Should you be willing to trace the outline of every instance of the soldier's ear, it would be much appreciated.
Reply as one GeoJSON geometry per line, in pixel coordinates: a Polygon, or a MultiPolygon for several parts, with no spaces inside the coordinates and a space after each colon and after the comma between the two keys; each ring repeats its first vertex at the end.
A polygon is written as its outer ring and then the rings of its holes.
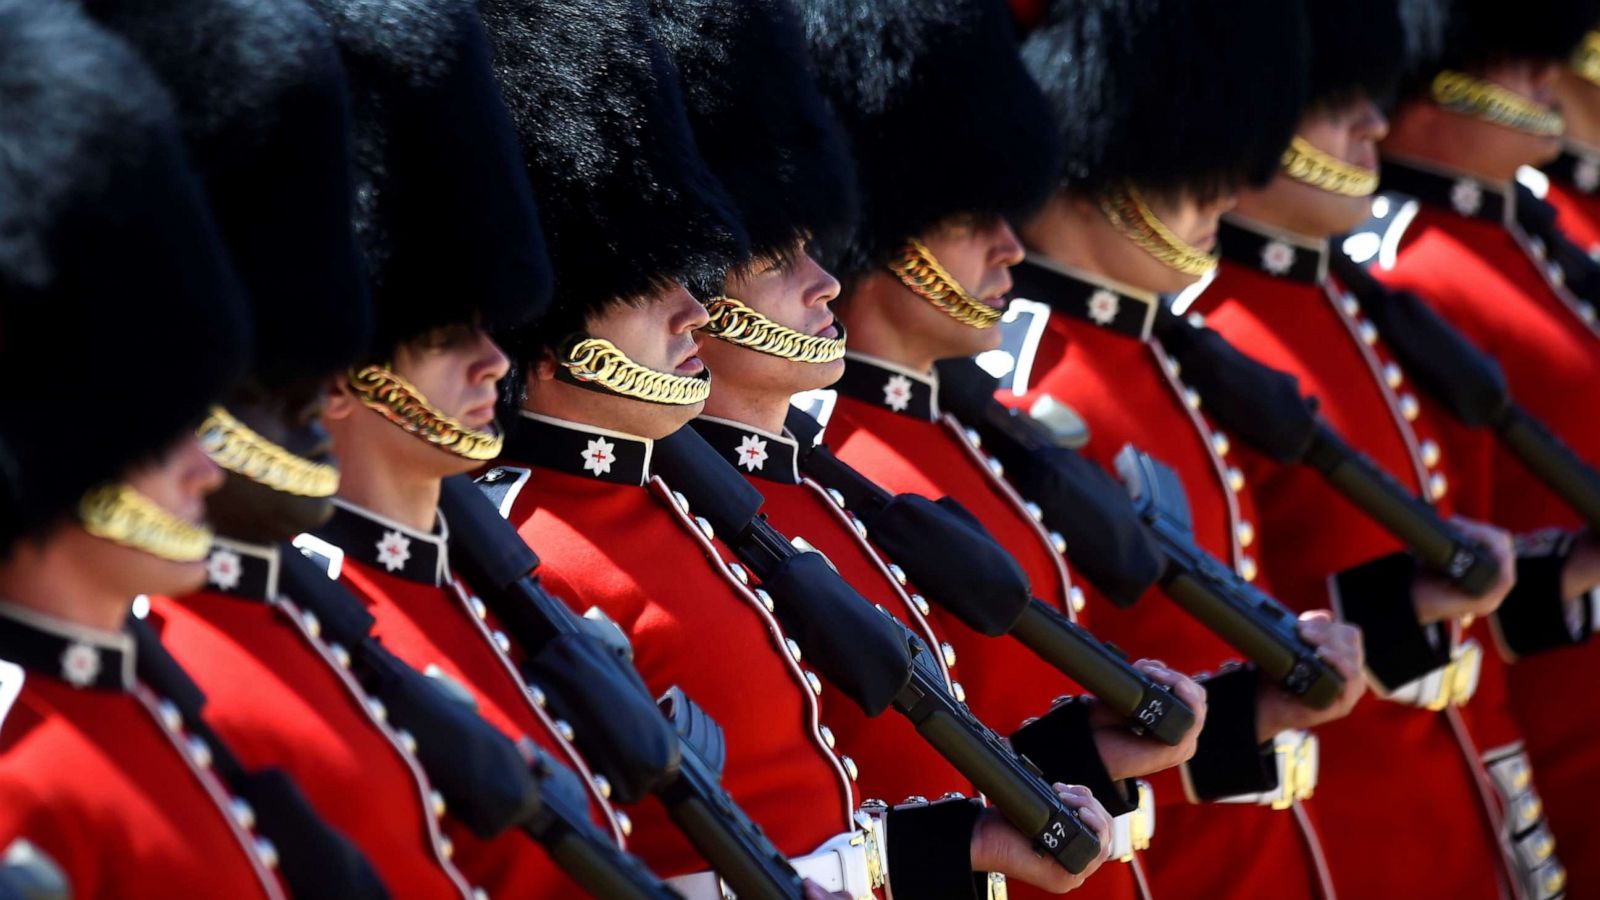
{"type": "Polygon", "coordinates": [[[346,419],[356,407],[355,398],[350,386],[347,374],[342,372],[329,378],[328,385],[327,401],[322,414],[324,421],[334,421],[346,419]]]}
{"type": "Polygon", "coordinates": [[[533,387],[535,381],[555,381],[558,366],[554,351],[548,348],[539,351],[539,355],[532,365],[527,368],[527,376],[529,387],[533,387]]]}

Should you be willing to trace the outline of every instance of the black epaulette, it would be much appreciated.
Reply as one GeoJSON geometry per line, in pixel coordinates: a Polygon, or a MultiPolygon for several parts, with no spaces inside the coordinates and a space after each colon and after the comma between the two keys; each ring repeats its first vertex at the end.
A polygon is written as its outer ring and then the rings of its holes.
{"type": "Polygon", "coordinates": [[[531,477],[531,469],[511,466],[497,466],[489,469],[475,479],[474,483],[496,508],[503,518],[508,517],[521,491],[531,477]]]}
{"type": "Polygon", "coordinates": [[[339,580],[345,555],[343,549],[309,532],[300,534],[293,539],[292,544],[301,554],[314,563],[331,579],[339,580]]]}
{"type": "Polygon", "coordinates": [[[979,361],[989,373],[998,379],[1000,390],[1012,390],[1021,395],[1029,390],[1037,350],[1043,339],[1050,314],[1050,307],[1045,303],[1023,298],[1017,298],[1012,300],[1000,325],[1001,335],[1001,348],[980,355],[979,361]]]}
{"type": "Polygon", "coordinates": [[[1332,250],[1336,254],[1342,249],[1344,255],[1364,267],[1385,260],[1392,261],[1407,229],[1414,220],[1420,202],[1410,195],[1394,191],[1385,191],[1375,196],[1370,217],[1346,234],[1332,250]]]}

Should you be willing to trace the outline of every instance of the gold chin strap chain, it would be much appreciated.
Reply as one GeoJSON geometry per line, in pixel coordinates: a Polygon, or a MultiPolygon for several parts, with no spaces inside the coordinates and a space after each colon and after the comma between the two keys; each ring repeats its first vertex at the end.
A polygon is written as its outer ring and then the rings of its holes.
{"type": "Polygon", "coordinates": [[[803,363],[821,364],[836,361],[844,356],[846,344],[842,323],[835,322],[841,337],[834,338],[806,335],[775,322],[736,299],[719,295],[706,303],[711,322],[701,330],[713,337],[772,356],[803,363]]]}
{"type": "Polygon", "coordinates": [[[943,312],[966,325],[978,329],[988,329],[998,324],[1005,311],[991,307],[969,293],[940,264],[929,249],[916,238],[908,239],[901,256],[889,264],[889,269],[905,286],[943,312]]]}
{"type": "Polygon", "coordinates": [[[1573,71],[1581,77],[1596,85],[1600,85],[1600,31],[1590,31],[1585,36],[1570,64],[1573,71]]]}
{"type": "Polygon", "coordinates": [[[339,486],[339,471],[333,466],[304,459],[270,441],[241,422],[221,406],[215,406],[197,431],[203,449],[212,461],[224,469],[281,493],[310,498],[325,498],[333,495],[339,486]]]}
{"type": "Polygon", "coordinates": [[[370,365],[348,373],[349,384],[363,404],[382,415],[392,423],[435,446],[466,459],[477,461],[489,460],[499,456],[504,439],[497,428],[486,432],[475,431],[433,407],[417,388],[384,366],[370,365]]]}
{"type": "Polygon", "coordinates": [[[1346,162],[1326,153],[1299,136],[1295,136],[1282,156],[1281,165],[1286,175],[1296,181],[1338,195],[1356,198],[1368,197],[1375,193],[1379,184],[1379,173],[1346,162]]]}
{"type": "Polygon", "coordinates": [[[564,379],[585,387],[604,390],[624,397],[665,405],[687,406],[702,402],[710,395],[710,374],[707,370],[696,376],[684,376],[656,371],[634,362],[612,343],[603,339],[576,335],[569,339],[559,358],[564,379]]]}
{"type": "Polygon", "coordinates": [[[1218,258],[1189,244],[1166,227],[1149,207],[1136,187],[1130,183],[1109,192],[1100,199],[1101,211],[1116,229],[1162,263],[1184,275],[1201,276],[1218,266],[1218,258]]]}
{"type": "Polygon", "coordinates": [[[1558,136],[1564,132],[1564,122],[1561,114],[1503,87],[1460,72],[1447,70],[1439,73],[1431,84],[1431,96],[1438,105],[1447,110],[1536,136],[1558,136]]]}
{"type": "Polygon", "coordinates": [[[126,484],[112,483],[91,490],[79,500],[78,517],[91,535],[176,563],[192,563],[204,560],[210,551],[213,535],[207,528],[182,521],[126,484]]]}

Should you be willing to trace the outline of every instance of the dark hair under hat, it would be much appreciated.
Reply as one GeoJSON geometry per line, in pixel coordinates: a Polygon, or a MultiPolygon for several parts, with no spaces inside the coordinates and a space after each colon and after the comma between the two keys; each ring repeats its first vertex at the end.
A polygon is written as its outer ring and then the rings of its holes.
{"type": "Polygon", "coordinates": [[[513,342],[523,357],[555,343],[580,326],[584,314],[620,300],[639,297],[670,283],[697,284],[720,282],[723,272],[749,251],[734,204],[698,153],[672,66],[654,37],[646,11],[632,0],[483,0],[484,17],[491,35],[496,73],[515,121],[527,167],[550,239],[557,297],[551,315],[513,342]]]}
{"type": "Polygon", "coordinates": [[[0,410],[0,442],[13,458],[12,504],[0,511],[0,546],[48,527],[70,513],[85,492],[173,444],[230,387],[248,360],[248,318],[243,299],[185,155],[170,100],[132,49],[86,20],[76,4],[52,0],[0,1],[0,135],[0,410]]]}
{"type": "Polygon", "coordinates": [[[236,269],[251,300],[255,337],[254,374],[267,387],[340,370],[365,353],[371,337],[372,317],[362,259],[353,233],[349,104],[344,76],[328,29],[298,0],[91,0],[85,5],[98,21],[133,44],[162,79],[176,103],[190,154],[236,269]]]}
{"type": "Polygon", "coordinates": [[[790,250],[801,234],[825,240],[854,225],[856,173],[842,128],[833,118],[815,84],[800,22],[789,0],[649,0],[658,36],[678,71],[688,115],[704,159],[735,201],[754,256],[778,256],[790,250]]]}
{"type": "Polygon", "coordinates": [[[490,68],[487,37],[473,0],[307,0],[333,30],[348,75],[355,113],[357,234],[366,255],[377,320],[374,355],[382,358],[396,346],[438,327],[477,322],[491,329],[512,328],[540,315],[549,303],[550,269],[537,209],[525,177],[510,120],[490,68]]]}
{"type": "MultiPolygon", "coordinates": [[[[1045,21],[1024,40],[1023,59],[1046,93],[1067,154],[1061,178],[1070,189],[1090,195],[1128,180],[1151,191],[1193,190],[1204,195],[1267,181],[1275,171],[1301,117],[1307,97],[1308,32],[1302,0],[1055,0],[1045,21]]],[[[1345,0],[1311,0],[1335,5],[1345,0]]]]}
{"type": "Polygon", "coordinates": [[[849,135],[860,173],[862,221],[850,239],[827,254],[835,274],[848,277],[880,266],[902,250],[906,240],[956,216],[1018,216],[1028,213],[1049,196],[1059,164],[1058,137],[1050,126],[1048,107],[1020,62],[1007,8],[998,0],[800,0],[800,8],[820,86],[849,135]]]}

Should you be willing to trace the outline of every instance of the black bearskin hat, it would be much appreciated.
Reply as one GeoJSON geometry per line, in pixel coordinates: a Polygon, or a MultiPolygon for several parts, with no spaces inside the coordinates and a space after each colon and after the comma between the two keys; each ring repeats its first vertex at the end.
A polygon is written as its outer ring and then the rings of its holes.
{"type": "Polygon", "coordinates": [[[959,215],[1021,217],[1048,198],[1059,164],[1059,147],[1044,100],[1020,62],[1010,16],[1002,0],[801,0],[800,7],[820,85],[848,134],[860,173],[862,221],[849,241],[826,254],[834,274],[847,278],[881,266],[902,249],[905,241],[959,215]]]}
{"type": "Polygon", "coordinates": [[[854,225],[856,174],[842,129],[832,117],[815,84],[799,20],[788,0],[649,0],[657,35],[677,68],[690,121],[705,161],[735,200],[755,257],[776,256],[791,250],[796,237],[807,234],[823,241],[854,225]]]}
{"type": "Polygon", "coordinates": [[[1565,62],[1600,18],[1600,2],[1591,0],[1434,0],[1443,4],[1444,24],[1443,45],[1436,63],[1426,72],[1419,72],[1419,77],[1428,78],[1442,69],[1470,70],[1508,60],[1543,60],[1565,62]]]}
{"type": "Polygon", "coordinates": [[[437,327],[477,322],[491,329],[513,328],[541,314],[549,302],[550,270],[537,209],[523,172],[514,131],[490,68],[487,37],[472,0],[307,0],[333,30],[349,80],[355,116],[357,233],[366,255],[377,320],[374,357],[382,360],[395,346],[437,327]]]}
{"type": "Polygon", "coordinates": [[[653,35],[647,11],[634,0],[483,0],[482,9],[491,34],[496,72],[516,123],[527,167],[550,239],[557,297],[550,318],[519,336],[513,347],[523,358],[580,328],[584,314],[620,300],[640,297],[675,281],[685,284],[720,283],[727,268],[741,261],[749,249],[733,203],[700,156],[689,125],[672,65],[653,35]]]}
{"type": "Polygon", "coordinates": [[[130,42],[164,81],[177,106],[192,161],[205,186],[208,202],[253,307],[255,340],[254,375],[266,387],[338,371],[366,352],[371,336],[372,316],[362,260],[353,232],[348,95],[331,34],[299,0],[91,0],[85,5],[98,21],[130,42]]]}
{"type": "MultiPolygon", "coordinates": [[[[1276,170],[1304,111],[1309,45],[1305,10],[1298,0],[1055,0],[1044,22],[1024,40],[1023,59],[1046,93],[1067,151],[1061,179],[1067,188],[1089,196],[1127,180],[1155,193],[1188,189],[1206,195],[1266,182],[1276,170]]],[[[1334,5],[1345,0],[1311,0],[1334,5]]]]}
{"type": "Polygon", "coordinates": [[[1313,105],[1335,106],[1362,96],[1382,104],[1391,98],[1405,72],[1412,50],[1407,19],[1417,4],[1411,0],[1339,0],[1335,3],[1310,0],[1306,4],[1311,36],[1309,99],[1313,105]]]}
{"type": "Polygon", "coordinates": [[[230,388],[248,362],[248,312],[197,181],[188,166],[171,101],[131,48],[86,20],[77,5],[59,0],[0,0],[0,125],[0,409],[0,443],[11,455],[10,503],[0,511],[0,546],[41,531],[71,514],[83,493],[170,446],[230,388]]]}

